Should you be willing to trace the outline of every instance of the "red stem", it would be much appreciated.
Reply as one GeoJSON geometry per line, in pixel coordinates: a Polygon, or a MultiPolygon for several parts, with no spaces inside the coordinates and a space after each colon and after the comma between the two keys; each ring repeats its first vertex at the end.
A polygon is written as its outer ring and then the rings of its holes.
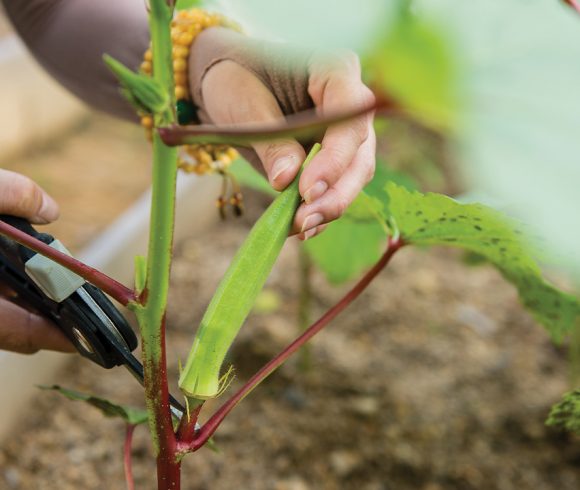
{"type": "MultiPolygon", "coordinates": [[[[153,436],[157,439],[158,452],[157,457],[157,464],[158,486],[159,490],[180,490],[180,461],[177,456],[177,443],[173,427],[169,401],[169,394],[167,376],[165,333],[166,333],[165,315],[162,320],[158,339],[153,340],[160,343],[160,355],[153,360],[144,362],[144,384],[147,403],[152,405],[154,417],[152,431],[153,436]]],[[[143,336],[142,350],[146,349],[147,336],[143,336]]]]}
{"type": "Polygon", "coordinates": [[[249,124],[245,126],[227,127],[218,127],[211,125],[183,126],[175,125],[157,129],[165,145],[172,146],[179,146],[185,144],[188,136],[199,136],[216,137],[229,140],[230,144],[241,146],[246,143],[267,139],[273,139],[285,137],[290,135],[298,138],[306,136],[311,136],[327,128],[332,125],[339,124],[372,112],[387,112],[395,114],[400,113],[400,109],[394,101],[384,98],[377,98],[376,102],[358,109],[331,116],[321,116],[314,110],[306,111],[286,118],[283,124],[249,124]]]}
{"type": "Polygon", "coordinates": [[[102,290],[125,306],[129,303],[137,300],[135,292],[103,273],[81,262],[76,259],[54,249],[48,245],[20,230],[0,220],[0,235],[4,235],[24,246],[50,259],[75,273],[102,290]]]}
{"type": "Polygon", "coordinates": [[[308,341],[325,327],[360,295],[372,281],[384,268],[389,262],[393,256],[404,244],[401,238],[389,239],[387,250],[380,259],[344,297],[301,335],[256,373],[242,388],[220,407],[204,425],[198,433],[196,438],[190,444],[178,443],[180,453],[195,451],[204,445],[235,406],[260,383],[308,341]]]}
{"type": "Polygon", "coordinates": [[[132,459],[131,454],[133,434],[136,426],[133,424],[127,424],[126,429],[125,441],[124,446],[124,463],[125,477],[128,490],[135,490],[133,475],[132,470],[132,459]]]}

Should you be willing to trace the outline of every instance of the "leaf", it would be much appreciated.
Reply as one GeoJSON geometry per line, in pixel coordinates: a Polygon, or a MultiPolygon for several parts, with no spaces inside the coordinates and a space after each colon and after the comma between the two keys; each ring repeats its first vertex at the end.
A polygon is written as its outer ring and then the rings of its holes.
{"type": "Polygon", "coordinates": [[[149,76],[139,73],[134,72],[110,56],[105,54],[103,57],[104,62],[117,78],[123,88],[122,92],[128,100],[137,110],[149,113],[157,114],[163,112],[169,105],[169,97],[158,82],[149,76]]]}
{"type": "Polygon", "coordinates": [[[455,0],[418,0],[416,10],[423,18],[427,17],[445,28],[449,35],[458,57],[463,60],[462,88],[466,101],[460,115],[462,122],[458,148],[461,160],[469,166],[474,184],[507,202],[519,217],[534,226],[536,232],[549,240],[548,246],[580,274],[580,257],[577,252],[580,241],[580,193],[577,186],[580,181],[580,91],[578,87],[580,76],[580,24],[577,13],[554,0],[489,0],[477,2],[463,2],[455,0]]]}
{"type": "Polygon", "coordinates": [[[325,274],[330,283],[338,284],[349,280],[359,275],[361,271],[370,266],[378,260],[384,248],[386,233],[383,225],[376,221],[368,222],[354,221],[345,216],[330,224],[322,234],[304,243],[305,248],[315,263],[325,274]]]}
{"type": "Polygon", "coordinates": [[[376,45],[375,50],[364,59],[365,70],[375,84],[392,97],[410,113],[432,127],[447,129],[455,126],[459,103],[458,88],[458,70],[455,53],[444,31],[436,24],[405,13],[394,24],[391,29],[386,29],[384,38],[376,45]]]}
{"type": "Polygon", "coordinates": [[[44,390],[52,390],[58,392],[71,400],[78,401],[83,401],[98,409],[107,417],[119,417],[129,424],[136,425],[147,422],[148,416],[146,410],[129,407],[113,403],[103,398],[92,395],[79,392],[61,387],[57,385],[51,386],[38,386],[44,390]]]}
{"type": "Polygon", "coordinates": [[[337,4],[336,0],[220,0],[219,3],[227,14],[233,17],[251,33],[256,33],[259,37],[288,41],[311,50],[314,45],[316,49],[337,48],[365,49],[383,29],[385,24],[389,24],[394,5],[384,0],[359,0],[356,5],[337,4]],[[355,7],[357,15],[352,15],[355,7]]]}
{"type": "Polygon", "coordinates": [[[479,204],[461,204],[448,197],[438,194],[411,192],[390,182],[386,187],[390,198],[388,211],[405,242],[417,245],[442,245],[458,247],[483,256],[499,269],[505,278],[516,286],[522,302],[538,321],[545,326],[555,340],[561,339],[562,335],[570,331],[580,313],[580,301],[575,297],[559,290],[543,279],[540,268],[535,259],[539,253],[525,242],[521,224],[497,211],[479,204]]]}
{"type": "Polygon", "coordinates": [[[383,251],[388,230],[386,226],[387,218],[385,208],[388,203],[388,195],[385,190],[386,183],[392,181],[398,182],[413,189],[416,187],[411,178],[402,173],[391,170],[385,163],[380,160],[377,164],[374,177],[347,210],[343,217],[329,225],[327,229],[320,235],[304,243],[304,247],[314,262],[324,273],[328,281],[334,284],[339,284],[354,278],[377,261],[383,251]]]}
{"type": "Polygon", "coordinates": [[[580,435],[580,389],[575,390],[564,394],[562,400],[552,407],[548,418],[546,422],[547,425],[570,431],[580,435]]]}
{"type": "Polygon", "coordinates": [[[234,161],[230,167],[229,170],[238,182],[242,185],[275,197],[280,194],[274,190],[266,179],[246,160],[242,158],[239,158],[234,161]]]}

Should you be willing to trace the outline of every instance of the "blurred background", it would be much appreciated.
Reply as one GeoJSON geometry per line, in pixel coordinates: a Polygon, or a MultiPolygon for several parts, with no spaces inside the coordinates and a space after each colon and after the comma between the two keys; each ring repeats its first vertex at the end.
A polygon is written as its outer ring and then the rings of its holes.
{"type": "MultiPolygon", "coordinates": [[[[566,345],[556,347],[520,305],[515,291],[491,266],[465,267],[462,253],[450,250],[405,250],[357,303],[311,344],[309,352],[290,361],[239,406],[215,437],[221,453],[203,450],[184,460],[184,489],[328,490],[577,490],[580,486],[580,439],[543,425],[551,407],[573,383],[566,345]]],[[[141,195],[149,185],[150,151],[140,128],[89,111],[42,72],[16,39],[0,13],[0,167],[24,173],[42,185],[61,204],[61,220],[47,228],[75,251],[81,251],[141,195]]],[[[34,398],[25,402],[12,395],[3,380],[1,404],[12,407],[12,417],[0,443],[0,489],[123,489],[122,445],[125,431],[121,422],[104,418],[91,408],[34,389],[23,373],[35,365],[35,357],[18,357],[19,367],[5,372],[16,393],[29,387],[34,398]]],[[[269,199],[246,190],[247,214],[240,220],[208,225],[203,233],[193,233],[177,243],[168,324],[170,380],[177,380],[177,358],[185,359],[196,326],[233,254],[269,199]]],[[[230,357],[237,373],[232,390],[290,341],[301,330],[301,291],[304,285],[304,259],[296,242],[290,240],[230,357]]],[[[380,168],[422,189],[457,194],[466,189],[448,141],[441,134],[407,119],[378,124],[380,168]]],[[[63,367],[49,372],[44,380],[142,407],[142,388],[123,370],[105,371],[76,356],[68,356],[63,367]]],[[[311,287],[309,315],[314,320],[340,297],[350,285],[331,286],[319,271],[306,267],[311,287]]],[[[143,426],[135,431],[134,470],[137,489],[155,489],[150,440],[143,426]]],[[[358,245],[353,236],[353,254],[358,245]]]]}

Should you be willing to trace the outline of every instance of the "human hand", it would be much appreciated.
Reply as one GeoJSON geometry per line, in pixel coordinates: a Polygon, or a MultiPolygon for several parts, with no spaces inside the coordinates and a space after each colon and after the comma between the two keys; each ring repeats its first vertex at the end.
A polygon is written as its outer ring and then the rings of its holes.
{"type": "MultiPolygon", "coordinates": [[[[373,125],[373,115],[369,114],[328,129],[322,141],[322,149],[301,176],[299,189],[304,201],[297,212],[292,232],[297,233],[301,239],[311,238],[322,231],[327,223],[340,217],[374,174],[376,141],[373,125]]],[[[205,116],[215,125],[232,125],[248,123],[283,123],[285,115],[281,107],[281,103],[266,84],[251,71],[235,61],[235,54],[212,65],[204,74],[200,88],[205,116]]],[[[331,58],[312,57],[304,71],[307,81],[289,77],[289,82],[296,81],[296,85],[303,84],[318,114],[327,116],[372,105],[374,98],[373,94],[362,82],[360,65],[357,57],[352,52],[331,58]]],[[[282,190],[293,180],[305,158],[305,150],[294,138],[274,141],[256,143],[252,145],[262,164],[272,186],[277,190],[282,190]]],[[[207,38],[196,48],[202,50],[208,45],[210,36],[230,39],[224,43],[243,42],[234,34],[214,31],[201,34],[207,38]]],[[[289,87],[290,91],[302,88],[289,87]]],[[[194,94],[197,87],[191,87],[194,94]]]]}
{"type": "MultiPolygon", "coordinates": [[[[0,297],[0,349],[21,353],[29,354],[44,349],[66,352],[75,352],[74,347],[66,337],[55,325],[41,317],[31,313],[0,297]]],[[[46,224],[58,218],[59,212],[56,202],[36,184],[28,178],[16,173],[0,169],[0,214],[7,214],[25,218],[35,224],[46,224]]],[[[0,283],[0,293],[2,292],[0,283]]]]}

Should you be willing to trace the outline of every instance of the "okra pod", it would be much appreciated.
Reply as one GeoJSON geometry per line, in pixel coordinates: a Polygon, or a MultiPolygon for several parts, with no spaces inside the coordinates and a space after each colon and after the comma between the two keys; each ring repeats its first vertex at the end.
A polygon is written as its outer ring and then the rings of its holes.
{"type": "MultiPolygon", "coordinates": [[[[203,317],[186,363],[179,380],[179,386],[186,396],[197,399],[209,399],[218,396],[220,392],[220,370],[226,354],[239,330],[250,312],[284,244],[301,200],[299,192],[299,174],[291,184],[281,193],[276,198],[255,224],[241,247],[236,254],[218,287],[203,317]]],[[[315,144],[301,168],[305,168],[320,149],[320,144],[315,144]]]]}

